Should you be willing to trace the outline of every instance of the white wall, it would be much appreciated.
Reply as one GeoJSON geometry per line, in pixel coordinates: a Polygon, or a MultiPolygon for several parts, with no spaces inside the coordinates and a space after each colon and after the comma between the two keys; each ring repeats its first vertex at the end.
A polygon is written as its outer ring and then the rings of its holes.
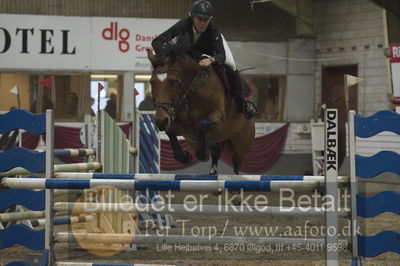
{"type": "Polygon", "coordinates": [[[287,83],[285,105],[285,120],[290,121],[309,121],[313,116],[314,94],[314,40],[293,39],[286,42],[272,43],[250,42],[228,42],[234,56],[236,62],[239,69],[254,68],[244,72],[245,74],[262,75],[281,75],[287,77],[287,83]]]}
{"type": "Polygon", "coordinates": [[[250,67],[253,68],[244,72],[245,74],[264,75],[286,75],[287,71],[287,64],[288,44],[284,42],[275,43],[255,42],[228,42],[239,70],[250,67]]]}
{"type": "Polygon", "coordinates": [[[314,40],[293,39],[288,42],[289,49],[287,82],[286,103],[286,119],[289,121],[308,121],[313,117],[314,95],[314,40]]]}
{"type": "Polygon", "coordinates": [[[358,75],[365,80],[358,85],[358,110],[360,114],[366,115],[370,115],[380,110],[389,109],[389,102],[387,98],[388,91],[386,61],[383,51],[385,45],[384,40],[384,31],[383,14],[381,8],[374,4],[368,0],[346,0],[324,1],[320,0],[315,2],[315,28],[316,40],[315,44],[316,50],[315,77],[315,105],[321,100],[321,67],[326,66],[353,64],[358,64],[358,75]]]}

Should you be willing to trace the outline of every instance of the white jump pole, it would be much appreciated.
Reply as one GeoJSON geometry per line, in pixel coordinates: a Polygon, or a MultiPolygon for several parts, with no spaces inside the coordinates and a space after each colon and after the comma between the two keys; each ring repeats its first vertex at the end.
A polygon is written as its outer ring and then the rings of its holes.
{"type": "MultiPolygon", "coordinates": [[[[45,248],[45,252],[48,252],[47,256],[47,261],[49,265],[52,265],[55,259],[55,255],[53,249],[53,231],[54,227],[53,222],[53,216],[54,190],[46,190],[45,195],[45,248]]],[[[46,154],[45,173],[45,177],[50,180],[54,175],[54,115],[54,110],[46,110],[46,154]]]]}
{"type": "MultiPolygon", "coordinates": [[[[306,238],[308,239],[300,238],[265,237],[248,237],[220,236],[203,236],[181,235],[167,235],[159,236],[161,235],[138,234],[107,234],[85,233],[59,232],[55,234],[55,241],[62,243],[75,241],[76,238],[83,242],[111,243],[116,244],[165,244],[172,244],[176,243],[187,244],[225,244],[229,243],[242,244],[267,245],[269,244],[276,245],[300,245],[303,247],[310,244],[323,245],[325,241],[323,238],[306,238]]],[[[348,243],[344,239],[339,242],[342,244],[348,243]]]]}
{"type": "MultiPolygon", "coordinates": [[[[54,205],[54,210],[58,212],[73,212],[74,214],[81,213],[104,213],[111,212],[143,213],[160,214],[165,213],[181,215],[212,215],[249,216],[247,215],[256,216],[294,216],[317,217],[321,217],[324,215],[324,211],[319,207],[311,208],[307,209],[299,207],[263,206],[251,206],[211,205],[177,204],[152,204],[130,203],[98,203],[82,202],[78,203],[70,202],[56,202],[54,205]]],[[[340,212],[340,217],[348,217],[348,212],[340,212]]]]}

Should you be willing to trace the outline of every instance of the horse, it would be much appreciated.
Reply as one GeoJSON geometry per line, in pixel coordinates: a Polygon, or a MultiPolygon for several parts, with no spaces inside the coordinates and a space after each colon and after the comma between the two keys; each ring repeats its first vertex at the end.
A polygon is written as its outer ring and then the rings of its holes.
{"type": "Polygon", "coordinates": [[[178,141],[177,136],[183,136],[194,151],[198,159],[203,162],[208,161],[211,154],[212,162],[209,174],[217,174],[217,167],[222,147],[226,145],[231,148],[234,173],[239,174],[240,167],[245,157],[249,151],[255,135],[255,124],[254,119],[246,119],[238,109],[237,104],[229,97],[225,83],[217,74],[213,66],[200,67],[195,59],[186,53],[180,54],[173,52],[160,57],[153,54],[152,49],[147,49],[148,58],[153,67],[150,81],[155,112],[155,121],[160,131],[164,131],[168,137],[176,160],[183,164],[190,164],[192,160],[191,154],[183,150],[178,141]]]}

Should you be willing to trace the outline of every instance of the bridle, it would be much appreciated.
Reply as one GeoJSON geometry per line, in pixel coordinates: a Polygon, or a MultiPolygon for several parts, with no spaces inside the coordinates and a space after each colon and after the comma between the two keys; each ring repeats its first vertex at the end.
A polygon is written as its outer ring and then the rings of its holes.
{"type": "MultiPolygon", "coordinates": [[[[153,105],[154,105],[154,109],[158,108],[162,108],[163,109],[168,113],[171,118],[171,120],[175,120],[176,118],[176,110],[178,107],[178,103],[177,98],[179,97],[175,97],[174,101],[170,101],[154,102],[153,105]],[[171,106],[171,109],[167,108],[167,106],[171,106]]],[[[160,74],[166,74],[170,72],[175,72],[179,73],[181,69],[177,67],[174,66],[174,67],[159,71],[153,70],[152,73],[157,75],[160,74]]],[[[177,82],[176,80],[175,86],[178,92],[177,95],[181,95],[181,91],[184,86],[184,85],[183,81],[179,78],[179,74],[178,77],[177,82]]]]}
{"type": "Polygon", "coordinates": [[[155,109],[157,108],[161,108],[165,110],[171,118],[171,122],[175,121],[177,117],[177,113],[180,107],[184,104],[186,108],[189,120],[189,122],[192,121],[192,111],[188,102],[188,95],[192,92],[203,87],[211,71],[211,67],[206,68],[202,67],[198,70],[195,76],[189,85],[186,85],[181,79],[179,73],[183,70],[175,65],[173,67],[158,71],[154,69],[152,73],[157,75],[160,74],[167,74],[170,72],[177,72],[177,79],[175,85],[177,92],[177,97],[175,97],[174,101],[170,101],[154,102],[153,104],[155,109]],[[167,106],[171,106],[171,108],[167,108],[167,106]]]}

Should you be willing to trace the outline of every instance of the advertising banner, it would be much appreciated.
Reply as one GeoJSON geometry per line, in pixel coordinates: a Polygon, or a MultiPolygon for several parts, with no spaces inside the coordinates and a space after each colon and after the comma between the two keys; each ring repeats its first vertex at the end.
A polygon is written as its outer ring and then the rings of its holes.
{"type": "Polygon", "coordinates": [[[390,45],[390,53],[392,77],[393,97],[392,101],[395,105],[396,109],[396,112],[400,113],[400,43],[393,43],[391,44],[390,45]]]}
{"type": "Polygon", "coordinates": [[[106,70],[143,72],[151,70],[147,57],[146,48],[151,47],[151,41],[159,34],[175,23],[177,19],[120,18],[96,17],[47,16],[0,14],[0,70],[76,70],[97,71],[106,70]]]}

